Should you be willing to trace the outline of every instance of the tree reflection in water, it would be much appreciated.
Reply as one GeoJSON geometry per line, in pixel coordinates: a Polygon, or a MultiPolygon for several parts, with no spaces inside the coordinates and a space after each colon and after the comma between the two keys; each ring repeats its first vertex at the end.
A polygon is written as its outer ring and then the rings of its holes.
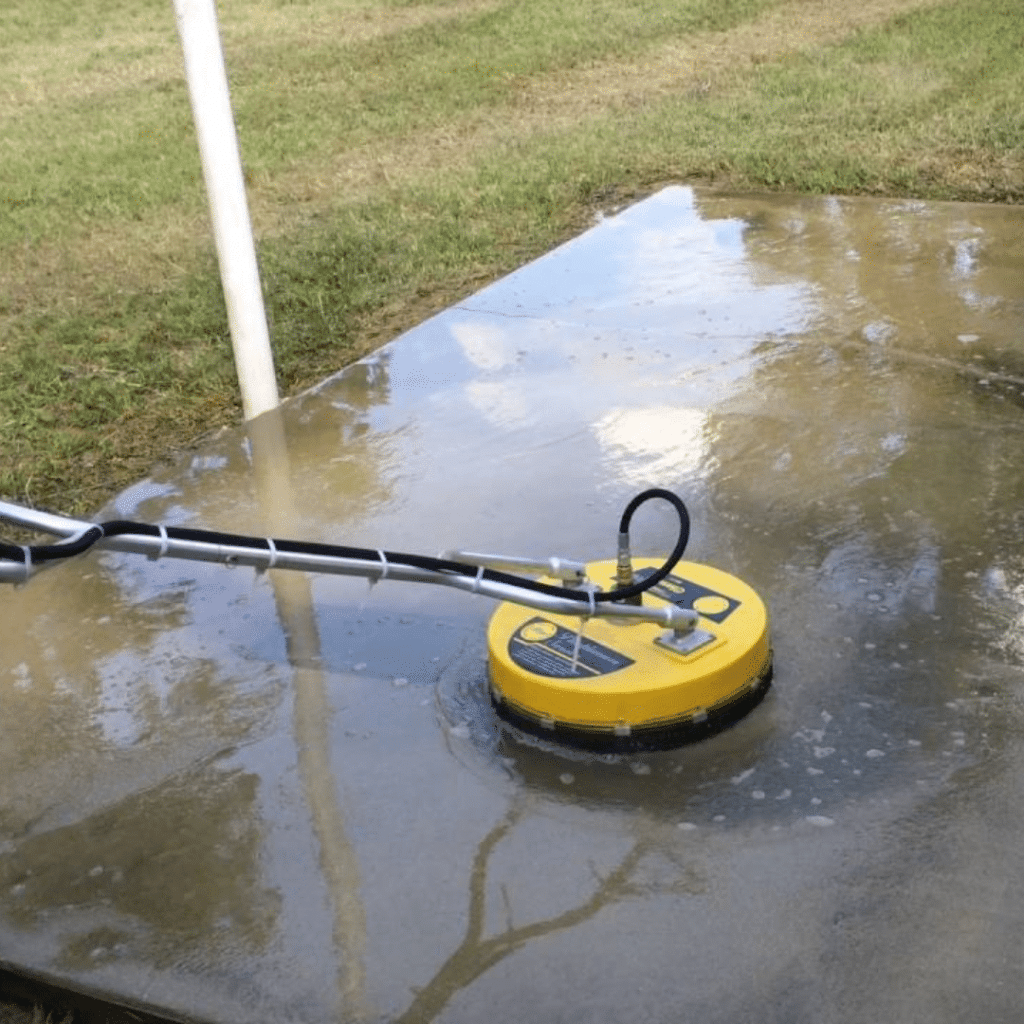
{"type": "Polygon", "coordinates": [[[614,868],[602,875],[591,863],[591,870],[597,883],[590,897],[577,906],[554,916],[516,927],[512,922],[512,912],[506,889],[502,887],[506,916],[505,930],[486,936],[486,902],[490,861],[497,848],[529,814],[531,798],[520,796],[514,798],[506,814],[487,834],[478,847],[469,877],[469,903],[466,928],[463,940],[428,983],[417,991],[409,1007],[395,1019],[395,1024],[427,1024],[439,1016],[451,999],[504,959],[520,950],[531,941],[574,928],[588,921],[604,909],[624,900],[658,894],[691,895],[705,891],[705,882],[695,869],[680,862],[678,840],[668,841],[672,827],[641,819],[636,829],[640,834],[614,868]],[[670,862],[671,870],[667,878],[640,878],[645,860],[658,854],[670,862]]]}

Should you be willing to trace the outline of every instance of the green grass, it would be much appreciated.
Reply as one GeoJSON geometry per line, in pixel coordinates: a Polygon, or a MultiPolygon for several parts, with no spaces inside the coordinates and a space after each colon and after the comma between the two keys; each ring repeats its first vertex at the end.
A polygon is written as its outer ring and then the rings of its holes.
{"type": "MultiPolygon", "coordinates": [[[[773,3],[769,0],[696,0],[647,13],[645,0],[592,0],[587,4],[558,5],[548,0],[520,0],[351,44],[328,33],[302,42],[270,32],[226,47],[246,163],[253,173],[269,175],[295,162],[320,157],[343,145],[376,144],[428,124],[443,124],[471,110],[505,105],[520,79],[574,66],[584,61],[628,56],[667,36],[728,28],[773,3]]],[[[67,237],[97,221],[141,217],[147,210],[185,203],[198,210],[204,202],[188,104],[176,52],[156,42],[174,32],[166,14],[148,2],[85,5],[61,24],[37,2],[23,4],[35,17],[21,32],[54,33],[69,57],[57,70],[80,83],[74,94],[61,96],[61,77],[52,66],[39,72],[42,82],[35,86],[16,70],[17,55],[0,82],[14,97],[22,96],[2,119],[4,144],[0,191],[10,206],[0,224],[0,244],[67,237]],[[144,9],[166,24],[162,35],[152,31],[134,48],[109,39],[112,22],[133,8],[144,9]],[[38,90],[59,100],[44,111],[29,100],[38,90]],[[114,73],[126,66],[136,74],[114,73]]],[[[26,20],[7,15],[15,30],[26,20]]]]}
{"type": "MultiPolygon", "coordinates": [[[[281,385],[286,394],[309,385],[431,313],[566,238],[608,197],[629,197],[666,181],[706,181],[729,187],[1019,202],[1024,196],[1024,32],[1017,0],[959,0],[885,16],[822,41],[822,26],[810,19],[798,30],[782,0],[598,0],[569,6],[552,0],[466,0],[454,3],[221,0],[221,17],[281,385]]],[[[78,513],[91,509],[159,461],[240,413],[171,6],[163,0],[16,0],[0,11],[0,88],[8,98],[0,119],[0,496],[78,513]]]]}

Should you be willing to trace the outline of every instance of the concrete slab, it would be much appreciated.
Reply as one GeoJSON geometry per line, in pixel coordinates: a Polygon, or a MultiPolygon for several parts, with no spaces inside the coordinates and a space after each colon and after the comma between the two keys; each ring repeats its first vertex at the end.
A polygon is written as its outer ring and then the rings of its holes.
{"type": "MultiPolygon", "coordinates": [[[[257,435],[227,432],[187,464],[131,487],[108,514],[432,553],[451,546],[578,558],[612,557],[619,510],[641,486],[667,485],[685,497],[695,518],[689,555],[745,578],[767,599],[774,621],[776,684],[766,701],[732,731],[677,752],[600,759],[525,741],[499,726],[483,697],[485,601],[429,587],[235,570],[105,553],[60,566],[0,600],[0,965],[173,1018],[221,1021],[585,1022],[1018,1021],[1024,972],[1024,550],[1024,209],[789,197],[725,197],[674,187],[601,222],[581,237],[433,319],[289,405],[257,435]]],[[[671,514],[650,506],[637,519],[640,553],[662,553],[673,538],[671,514]]]]}

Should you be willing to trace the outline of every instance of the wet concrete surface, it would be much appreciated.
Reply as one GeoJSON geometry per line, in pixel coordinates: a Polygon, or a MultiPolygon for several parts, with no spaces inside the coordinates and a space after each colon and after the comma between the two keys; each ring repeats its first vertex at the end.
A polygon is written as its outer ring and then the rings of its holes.
{"type": "MultiPolygon", "coordinates": [[[[498,723],[484,697],[486,600],[424,586],[249,571],[111,553],[83,558],[0,595],[0,965],[173,1018],[223,1021],[670,1022],[1020,1021],[1024,892],[1024,209],[886,201],[712,195],[675,187],[603,221],[581,237],[441,314],[244,433],[229,431],[188,462],[127,490],[104,515],[432,553],[451,547],[589,559],[613,557],[619,511],[640,487],[667,486],[685,497],[695,522],[687,557],[719,566],[754,585],[772,611],[777,677],[767,700],[729,732],[679,751],[598,758],[528,740],[498,723]]],[[[672,512],[649,505],[636,518],[637,554],[662,554],[674,540],[672,512]]]]}

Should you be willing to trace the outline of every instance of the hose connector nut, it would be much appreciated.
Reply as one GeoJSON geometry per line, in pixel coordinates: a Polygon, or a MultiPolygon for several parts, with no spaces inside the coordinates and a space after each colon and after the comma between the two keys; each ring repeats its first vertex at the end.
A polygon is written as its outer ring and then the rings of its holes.
{"type": "MultiPolygon", "coordinates": [[[[618,537],[618,545],[616,579],[616,589],[623,589],[633,586],[635,581],[632,564],[628,532],[619,532],[618,537]]],[[[642,605],[642,595],[638,594],[633,597],[625,599],[623,603],[638,606],[642,605]]]]}

